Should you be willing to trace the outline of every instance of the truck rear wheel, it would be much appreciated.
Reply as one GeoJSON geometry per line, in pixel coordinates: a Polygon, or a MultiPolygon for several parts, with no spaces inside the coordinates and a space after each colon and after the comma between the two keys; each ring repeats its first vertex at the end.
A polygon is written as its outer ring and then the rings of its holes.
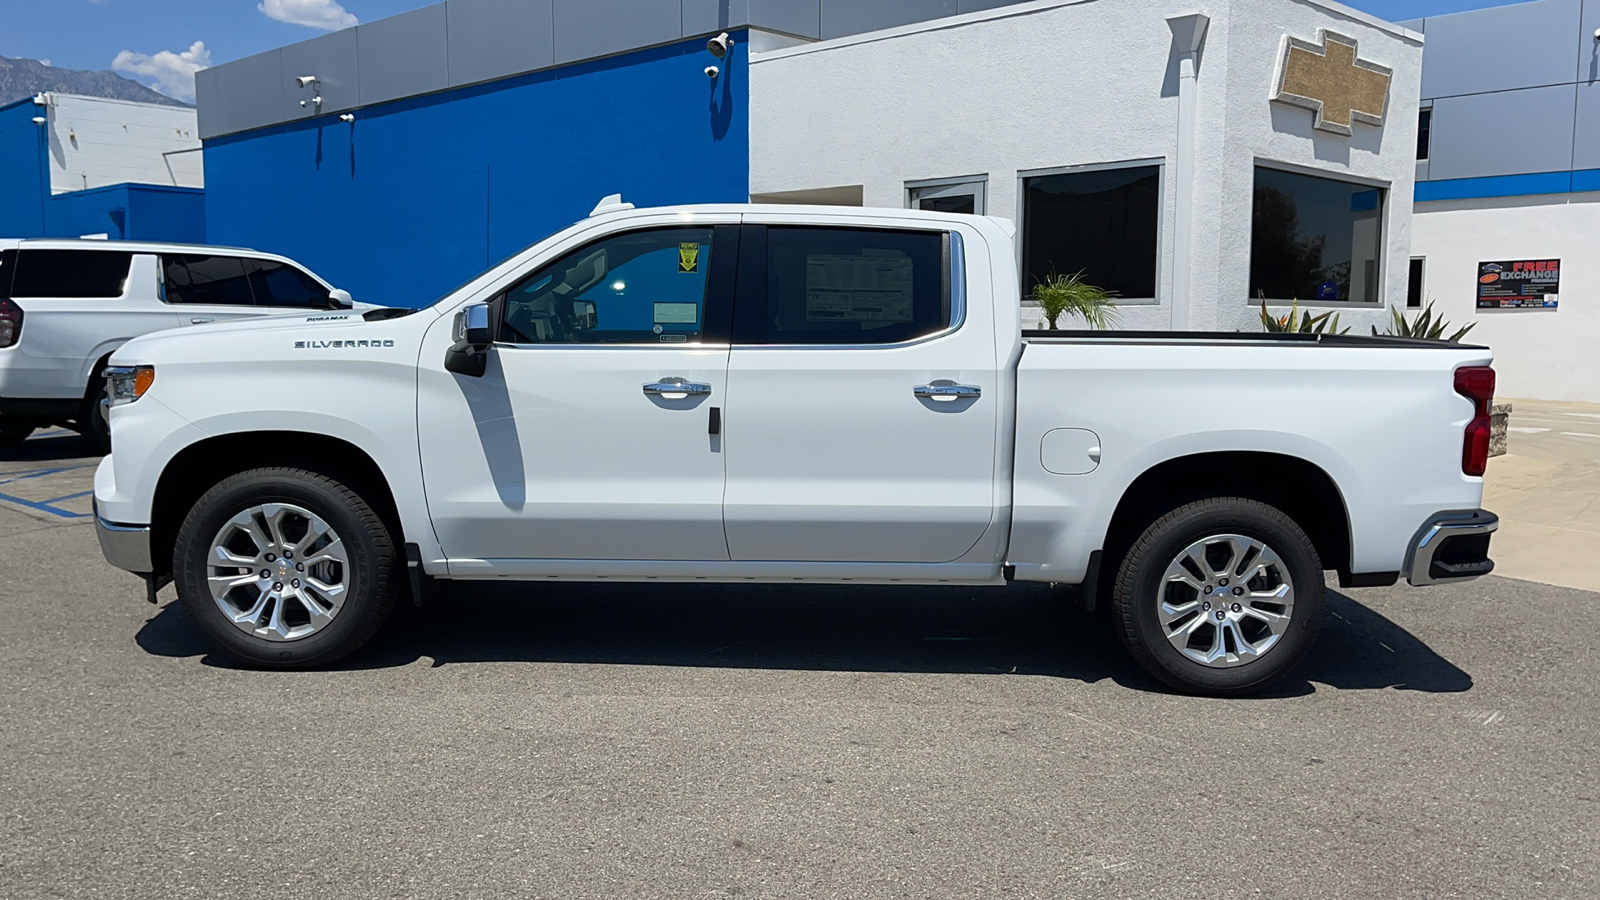
{"type": "Polygon", "coordinates": [[[180,602],[189,617],[224,655],[248,666],[267,668],[309,668],[331,664],[359,648],[379,629],[394,607],[398,557],[392,537],[380,517],[354,490],[326,476],[293,468],[263,468],[232,475],[209,490],[193,505],[176,538],[173,565],[180,602]]]}
{"type": "Polygon", "coordinates": [[[1195,502],[1176,509],[1149,525],[1122,560],[1113,587],[1113,608],[1122,638],[1139,664],[1165,684],[1184,692],[1217,696],[1235,696],[1259,691],[1294,669],[1310,650],[1321,623],[1325,587],[1316,550],[1304,531],[1283,512],[1256,501],[1228,496],[1195,502]]]}

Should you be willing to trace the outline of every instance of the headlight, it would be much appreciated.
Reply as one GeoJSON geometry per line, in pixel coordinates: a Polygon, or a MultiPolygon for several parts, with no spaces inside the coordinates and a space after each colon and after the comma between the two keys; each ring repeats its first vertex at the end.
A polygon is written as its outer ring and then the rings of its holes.
{"type": "Polygon", "coordinates": [[[133,402],[140,398],[152,386],[155,376],[153,366],[110,366],[103,371],[107,382],[107,394],[111,407],[133,402]]]}

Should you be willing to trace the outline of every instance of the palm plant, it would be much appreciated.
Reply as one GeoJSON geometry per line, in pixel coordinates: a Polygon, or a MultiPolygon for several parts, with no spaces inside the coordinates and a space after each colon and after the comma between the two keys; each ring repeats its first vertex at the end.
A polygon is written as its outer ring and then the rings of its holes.
{"type": "MultiPolygon", "coordinates": [[[[1475,322],[1458,329],[1447,338],[1442,337],[1445,331],[1450,326],[1442,316],[1435,316],[1431,298],[1423,310],[1415,319],[1408,322],[1398,308],[1391,307],[1392,322],[1386,334],[1394,336],[1422,338],[1457,342],[1475,327],[1475,322]]],[[[1381,334],[1374,325],[1372,331],[1374,336],[1381,334]]]]}
{"type": "Polygon", "coordinates": [[[1058,320],[1063,315],[1078,315],[1091,328],[1104,329],[1116,324],[1121,317],[1113,299],[1118,294],[1083,281],[1084,270],[1069,275],[1052,274],[1033,289],[1033,297],[1039,306],[1050,330],[1059,330],[1058,320]]]}
{"type": "Polygon", "coordinates": [[[1313,317],[1309,312],[1302,314],[1298,309],[1298,300],[1294,300],[1290,311],[1286,316],[1274,317],[1267,311],[1265,297],[1260,299],[1260,317],[1265,330],[1271,333],[1285,333],[1348,334],[1349,328],[1340,329],[1339,313],[1331,311],[1313,317]]]}

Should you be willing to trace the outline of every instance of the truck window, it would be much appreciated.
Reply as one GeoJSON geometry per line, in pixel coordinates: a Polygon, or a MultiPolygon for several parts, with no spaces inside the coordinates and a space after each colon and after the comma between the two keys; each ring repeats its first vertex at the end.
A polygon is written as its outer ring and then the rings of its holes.
{"type": "Polygon", "coordinates": [[[705,332],[708,275],[712,261],[712,231],[711,227],[661,229],[621,234],[590,244],[534,271],[505,292],[500,340],[516,344],[569,343],[610,343],[658,344],[698,341],[705,332]]]}
{"type": "Polygon", "coordinates": [[[256,259],[248,261],[249,279],[257,305],[266,306],[324,309],[328,307],[329,289],[308,274],[292,266],[273,260],[256,259]]]}
{"type": "Polygon", "coordinates": [[[793,227],[769,227],[768,231],[766,344],[882,344],[903,342],[943,331],[952,323],[945,234],[939,232],[793,227]]]}
{"type": "Polygon", "coordinates": [[[23,248],[19,253],[11,287],[11,296],[19,298],[117,298],[124,295],[133,253],[129,252],[89,250],[36,250],[23,248]]]}
{"type": "Polygon", "coordinates": [[[164,255],[163,260],[165,299],[168,303],[243,306],[255,305],[243,260],[237,257],[191,255],[164,255]]]}

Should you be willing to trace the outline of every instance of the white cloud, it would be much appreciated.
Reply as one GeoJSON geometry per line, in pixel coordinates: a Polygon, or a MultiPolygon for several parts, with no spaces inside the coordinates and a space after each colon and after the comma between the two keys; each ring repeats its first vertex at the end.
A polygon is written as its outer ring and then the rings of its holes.
{"type": "Polygon", "coordinates": [[[194,100],[194,76],[196,72],[211,65],[210,53],[202,41],[196,41],[185,51],[178,53],[164,50],[152,55],[124,50],[115,57],[112,64],[114,70],[135,76],[148,85],[170,96],[187,101],[194,100]]]}
{"type": "Polygon", "coordinates": [[[335,0],[261,0],[257,9],[270,18],[282,22],[331,31],[358,25],[358,18],[347,11],[335,0]]]}

